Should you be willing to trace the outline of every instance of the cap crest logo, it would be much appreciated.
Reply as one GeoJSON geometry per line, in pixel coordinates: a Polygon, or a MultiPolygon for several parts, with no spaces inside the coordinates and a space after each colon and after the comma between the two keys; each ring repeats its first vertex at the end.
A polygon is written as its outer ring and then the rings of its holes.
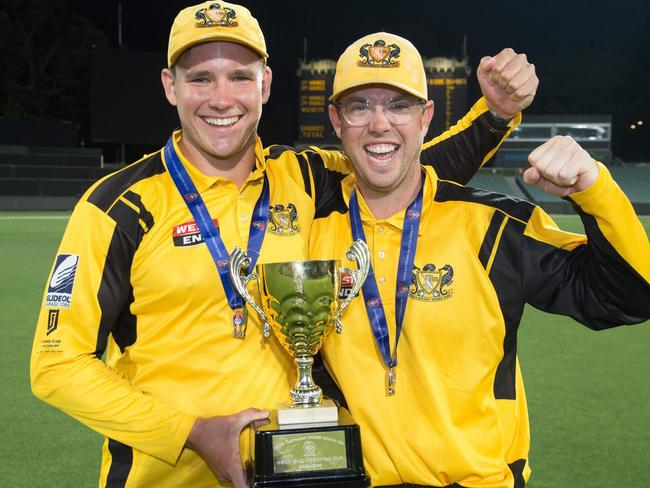
{"type": "Polygon", "coordinates": [[[195,17],[197,21],[195,24],[196,27],[213,27],[217,26],[226,27],[233,27],[238,26],[238,22],[236,20],[236,12],[232,8],[226,7],[221,7],[219,3],[212,3],[209,7],[201,9],[195,13],[195,17]]]}
{"type": "Polygon", "coordinates": [[[361,59],[357,62],[357,66],[366,67],[391,68],[395,68],[400,66],[400,62],[396,60],[400,55],[401,49],[397,44],[393,44],[387,45],[385,41],[380,39],[371,44],[367,43],[361,46],[359,50],[359,55],[361,59]]]}

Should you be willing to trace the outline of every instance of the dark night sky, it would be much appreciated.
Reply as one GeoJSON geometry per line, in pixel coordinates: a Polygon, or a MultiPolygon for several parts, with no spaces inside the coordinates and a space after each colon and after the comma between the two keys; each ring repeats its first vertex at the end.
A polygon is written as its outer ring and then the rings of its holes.
{"type": "MultiPolygon", "coordinates": [[[[271,101],[265,110],[261,132],[270,131],[288,111],[294,120],[297,103],[297,68],[299,59],[303,57],[303,40],[307,38],[308,58],[336,58],[351,41],[370,32],[385,30],[407,37],[417,46],[424,57],[460,55],[464,35],[468,35],[468,53],[474,70],[480,58],[506,47],[525,53],[536,66],[541,82],[537,98],[528,112],[538,114],[613,114],[615,141],[614,151],[632,158],[650,160],[650,149],[645,148],[648,130],[632,132],[628,128],[631,122],[650,119],[650,3],[642,0],[588,0],[496,2],[402,0],[391,2],[385,0],[312,2],[301,3],[242,0],[258,19],[265,34],[274,78],[271,101]]],[[[123,42],[129,49],[162,53],[166,51],[169,28],[178,10],[198,2],[164,0],[122,0],[123,42]]],[[[68,0],[74,12],[89,19],[106,34],[112,48],[117,47],[117,0],[90,2],[86,0],[68,0]]],[[[472,73],[470,92],[472,101],[478,96],[478,86],[472,73]]],[[[293,141],[267,139],[269,143],[289,143],[293,141]]]]}

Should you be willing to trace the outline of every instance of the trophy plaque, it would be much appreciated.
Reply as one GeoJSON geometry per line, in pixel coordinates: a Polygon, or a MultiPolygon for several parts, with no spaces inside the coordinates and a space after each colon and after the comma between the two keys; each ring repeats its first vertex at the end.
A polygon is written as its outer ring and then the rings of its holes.
{"type": "Polygon", "coordinates": [[[314,488],[339,487],[358,488],[370,486],[370,480],[363,466],[359,426],[355,424],[347,410],[339,407],[331,400],[323,399],[322,390],[314,382],[312,376],[313,356],[317,354],[331,330],[342,331],[341,316],[364,282],[370,266],[369,252],[364,242],[355,241],[347,254],[348,259],[356,261],[357,270],[343,269],[337,260],[316,260],[258,264],[253,274],[244,274],[251,262],[244,251],[236,249],[232,252],[228,265],[233,286],[262,319],[264,337],[269,337],[271,330],[287,352],[293,357],[297,368],[297,380],[290,392],[291,402],[272,411],[269,421],[256,422],[251,432],[252,436],[250,462],[252,486],[256,488],[283,487],[307,487],[314,488]],[[255,279],[258,283],[260,305],[253,299],[246,286],[255,279]]]}

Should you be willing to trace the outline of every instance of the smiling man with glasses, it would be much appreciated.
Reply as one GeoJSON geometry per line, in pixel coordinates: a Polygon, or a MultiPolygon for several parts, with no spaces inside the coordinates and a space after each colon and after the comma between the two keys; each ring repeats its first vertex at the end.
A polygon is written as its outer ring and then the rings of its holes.
{"type": "MultiPolygon", "coordinates": [[[[361,428],[364,458],[374,486],[481,488],[523,488],[531,473],[528,461],[530,438],[526,401],[517,356],[517,331],[525,302],[549,312],[567,315],[596,330],[647,320],[650,316],[650,245],[631,205],[607,171],[569,137],[555,137],[532,152],[524,179],[551,193],[570,199],[583,221],[588,237],[561,232],[541,208],[523,200],[466,187],[441,179],[431,168],[423,166],[422,142],[434,112],[433,102],[427,100],[426,80],[420,54],[408,40],[381,31],[353,42],[338,60],[329,115],[355,171],[341,182],[341,204],[315,217],[310,238],[310,254],[325,259],[343,259],[352,241],[362,238],[369,246],[372,266],[361,292],[345,312],[345,333],[328,337],[321,354],[361,428]],[[398,46],[401,55],[392,62],[369,64],[367,45],[398,46]]],[[[580,480],[566,480],[579,487],[580,480]]]]}

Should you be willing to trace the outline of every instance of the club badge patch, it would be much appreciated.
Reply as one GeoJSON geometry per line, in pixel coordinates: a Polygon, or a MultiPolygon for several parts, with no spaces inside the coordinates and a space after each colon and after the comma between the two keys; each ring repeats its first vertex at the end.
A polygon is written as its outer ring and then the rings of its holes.
{"type": "Polygon", "coordinates": [[[453,289],[448,288],[453,282],[454,271],[451,265],[446,264],[438,270],[434,264],[428,263],[422,269],[415,267],[412,274],[410,290],[409,291],[409,297],[415,299],[422,301],[440,301],[453,297],[453,289]]]}
{"type": "Polygon", "coordinates": [[[79,255],[62,254],[57,256],[53,272],[48,285],[48,289],[46,294],[45,305],[49,307],[70,308],[74,283],[76,275],[79,259],[79,255]]]}
{"type": "MultiPolygon", "coordinates": [[[[172,232],[172,238],[175,247],[185,247],[198,245],[204,242],[202,234],[201,234],[198,226],[194,221],[190,221],[174,226],[172,232]]],[[[217,230],[219,227],[218,220],[213,218],[213,222],[217,230]]]]}
{"type": "Polygon", "coordinates": [[[295,235],[300,231],[300,227],[298,224],[298,218],[296,206],[292,203],[288,203],[287,207],[281,204],[271,205],[269,215],[269,231],[274,234],[284,236],[295,235]]]}
{"type": "Polygon", "coordinates": [[[380,39],[371,44],[367,43],[361,46],[359,53],[360,58],[357,64],[362,67],[389,68],[396,68],[400,66],[400,62],[395,59],[400,57],[401,48],[396,44],[386,45],[385,41],[380,39]]]}
{"type": "Polygon", "coordinates": [[[213,27],[217,26],[224,27],[234,27],[238,26],[238,22],[236,20],[236,13],[234,9],[227,7],[223,7],[218,3],[212,3],[209,7],[198,10],[195,15],[196,21],[195,26],[200,28],[205,27],[213,27]]]}

